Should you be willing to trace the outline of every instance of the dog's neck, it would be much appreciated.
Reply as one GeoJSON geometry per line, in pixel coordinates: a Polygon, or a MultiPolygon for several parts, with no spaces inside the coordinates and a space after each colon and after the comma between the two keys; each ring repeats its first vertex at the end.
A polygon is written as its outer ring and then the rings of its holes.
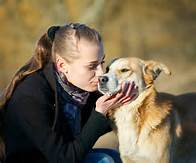
{"type": "Polygon", "coordinates": [[[143,139],[144,141],[150,133],[152,131],[160,124],[167,115],[169,112],[169,107],[163,110],[161,106],[157,105],[157,100],[159,100],[158,94],[154,87],[150,87],[140,94],[136,100],[132,102],[128,105],[123,106],[116,110],[113,116],[114,117],[114,121],[117,127],[117,131],[119,139],[120,147],[124,145],[123,149],[126,149],[127,143],[131,144],[131,148],[129,145],[129,149],[127,149],[126,153],[131,153],[135,151],[137,142],[138,143],[142,143],[143,139]]]}

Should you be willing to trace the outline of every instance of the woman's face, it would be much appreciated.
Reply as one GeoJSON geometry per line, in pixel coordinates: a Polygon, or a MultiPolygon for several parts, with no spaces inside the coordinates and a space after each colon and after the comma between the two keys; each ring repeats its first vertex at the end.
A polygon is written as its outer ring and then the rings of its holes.
{"type": "Polygon", "coordinates": [[[103,75],[104,71],[103,69],[104,59],[105,55],[104,57],[103,47],[101,43],[98,45],[92,42],[90,42],[84,39],[80,39],[78,43],[78,49],[77,53],[78,59],[73,60],[70,64],[65,63],[65,70],[64,72],[66,76],[68,81],[74,85],[86,91],[92,92],[97,90],[99,76],[103,75]]]}

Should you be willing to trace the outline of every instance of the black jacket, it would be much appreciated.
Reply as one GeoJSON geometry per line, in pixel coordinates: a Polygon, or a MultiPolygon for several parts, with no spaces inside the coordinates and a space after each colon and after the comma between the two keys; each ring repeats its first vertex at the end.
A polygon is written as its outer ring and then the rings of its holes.
{"type": "MultiPolygon", "coordinates": [[[[86,104],[82,110],[81,114],[82,132],[74,139],[68,129],[65,125],[62,125],[62,119],[59,112],[58,95],[56,89],[56,83],[53,71],[54,71],[53,64],[49,63],[42,69],[26,77],[16,88],[6,107],[5,120],[5,133],[6,153],[7,157],[6,162],[13,163],[47,162],[52,163],[71,163],[80,162],[91,148],[99,137],[110,130],[110,121],[104,116],[94,110],[96,100],[98,97],[96,93],[91,93],[86,104]]],[[[67,101],[75,103],[69,95],[67,97],[67,101]]]]}

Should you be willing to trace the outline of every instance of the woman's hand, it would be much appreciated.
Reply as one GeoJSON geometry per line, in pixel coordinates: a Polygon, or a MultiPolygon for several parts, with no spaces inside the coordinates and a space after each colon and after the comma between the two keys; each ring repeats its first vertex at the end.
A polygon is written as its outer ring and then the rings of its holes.
{"type": "Polygon", "coordinates": [[[132,94],[133,89],[134,89],[135,85],[134,83],[124,82],[123,82],[121,86],[121,89],[114,95],[110,96],[106,94],[102,96],[98,99],[96,103],[96,108],[94,109],[98,112],[103,113],[101,114],[106,115],[109,109],[111,109],[116,108],[129,103],[131,102],[135,95],[136,94],[132,94]]]}

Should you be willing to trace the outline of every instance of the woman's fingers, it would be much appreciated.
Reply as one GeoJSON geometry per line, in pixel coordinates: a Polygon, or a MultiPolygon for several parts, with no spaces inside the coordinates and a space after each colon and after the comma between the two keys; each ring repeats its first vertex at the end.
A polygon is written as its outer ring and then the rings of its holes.
{"type": "Polygon", "coordinates": [[[135,84],[133,83],[127,82],[123,82],[119,91],[119,92],[114,95],[110,96],[106,94],[101,97],[97,100],[96,105],[97,110],[104,113],[104,114],[110,109],[119,107],[125,104],[126,104],[130,103],[135,96],[135,89],[136,91],[135,84]]]}
{"type": "Polygon", "coordinates": [[[103,99],[101,100],[103,101],[107,101],[111,99],[112,97],[113,99],[113,97],[107,94],[105,94],[99,98],[103,99]]]}
{"type": "Polygon", "coordinates": [[[126,94],[127,97],[130,97],[132,94],[133,89],[134,91],[135,83],[133,81],[131,85],[130,83],[130,86],[127,91],[126,94]]]}
{"type": "Polygon", "coordinates": [[[127,90],[129,87],[130,86],[130,82],[123,82],[121,86],[122,93],[125,94],[126,94],[127,90]]]}
{"type": "Polygon", "coordinates": [[[123,105],[126,104],[127,104],[133,101],[133,98],[134,100],[137,95],[138,95],[137,90],[138,92],[138,87],[135,87],[135,85],[132,89],[132,90],[128,98],[127,98],[122,101],[123,105]]]}
{"type": "Polygon", "coordinates": [[[113,103],[117,103],[120,99],[124,97],[124,95],[125,95],[123,91],[120,92],[116,94],[114,100],[113,98],[113,103]]]}
{"type": "Polygon", "coordinates": [[[131,100],[130,99],[130,97],[135,86],[135,83],[133,82],[131,83],[129,83],[128,88],[125,90],[125,94],[123,98],[121,98],[119,102],[121,102],[127,99],[131,100]]]}
{"type": "Polygon", "coordinates": [[[121,102],[123,105],[126,104],[130,103],[134,98],[135,98],[136,94],[134,94],[132,95],[126,99],[121,102]]]}

